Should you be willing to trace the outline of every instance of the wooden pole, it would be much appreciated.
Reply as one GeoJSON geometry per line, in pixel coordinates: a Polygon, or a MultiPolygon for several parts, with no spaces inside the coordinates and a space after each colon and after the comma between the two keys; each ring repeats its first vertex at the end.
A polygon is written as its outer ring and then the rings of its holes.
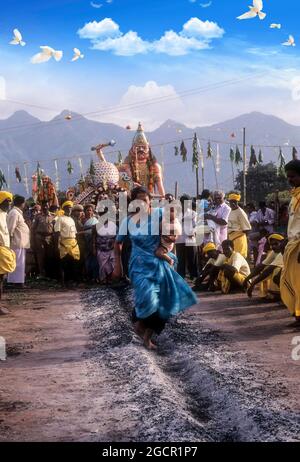
{"type": "Polygon", "coordinates": [[[178,183],[176,180],[175,185],[175,199],[179,198],[178,197],[178,183]]]}
{"type": "Polygon", "coordinates": [[[199,167],[196,167],[196,196],[198,199],[199,195],[199,167]]]}

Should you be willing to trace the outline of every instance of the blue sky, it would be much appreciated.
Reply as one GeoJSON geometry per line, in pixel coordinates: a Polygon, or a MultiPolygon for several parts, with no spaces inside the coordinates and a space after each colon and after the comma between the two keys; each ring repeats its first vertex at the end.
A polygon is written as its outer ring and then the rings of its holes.
{"type": "Polygon", "coordinates": [[[25,109],[43,119],[51,118],[64,108],[84,113],[100,110],[104,112],[97,120],[111,121],[120,124],[133,123],[142,118],[150,130],[168,118],[172,118],[191,126],[211,124],[247,112],[257,110],[279,116],[292,123],[300,124],[298,90],[300,79],[300,33],[298,23],[300,7],[296,0],[286,0],[283,8],[280,0],[265,0],[264,7],[267,16],[262,22],[257,18],[241,21],[235,17],[247,11],[251,0],[212,0],[211,6],[202,8],[210,0],[164,0],[113,0],[111,4],[103,0],[95,0],[94,4],[102,4],[102,8],[92,8],[90,0],[62,0],[40,1],[11,0],[1,6],[0,31],[0,74],[2,78],[2,101],[0,105],[0,117],[4,118],[17,109],[25,109]],[[65,53],[61,62],[50,61],[42,64],[31,64],[30,58],[38,52],[41,45],[48,45],[65,53]],[[243,79],[251,75],[251,79],[188,98],[180,97],[181,92],[227,80],[243,79]],[[120,106],[169,95],[175,98],[157,105],[124,111],[120,106]],[[8,45],[15,27],[21,31],[26,42],[26,47],[8,45]],[[4,98],[47,107],[53,110],[40,110],[6,102],[4,98]],[[71,64],[74,47],[78,47],[85,55],[84,59],[71,64]],[[289,33],[295,37],[297,47],[285,47],[280,44],[288,39],[289,33]],[[113,114],[104,114],[109,105],[119,107],[113,114]],[[270,29],[270,23],[282,23],[282,29],[270,29]]]}

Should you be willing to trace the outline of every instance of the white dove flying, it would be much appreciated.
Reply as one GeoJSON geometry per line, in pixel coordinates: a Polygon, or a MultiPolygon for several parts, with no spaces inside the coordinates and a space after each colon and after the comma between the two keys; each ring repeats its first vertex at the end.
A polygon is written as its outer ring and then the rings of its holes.
{"type": "Polygon", "coordinates": [[[23,40],[20,31],[18,29],[14,29],[13,33],[14,35],[14,37],[12,41],[10,41],[10,44],[13,45],[18,45],[25,46],[26,44],[23,40]]]}
{"type": "Polygon", "coordinates": [[[288,41],[287,41],[283,43],[282,44],[282,45],[287,46],[291,46],[295,47],[296,46],[294,37],[291,35],[290,34],[288,41]]]}
{"type": "Polygon", "coordinates": [[[249,6],[250,10],[250,11],[236,18],[241,20],[246,19],[254,18],[257,16],[262,20],[266,17],[266,13],[262,12],[263,6],[263,1],[261,0],[253,0],[253,6],[249,6]]]}
{"type": "Polygon", "coordinates": [[[36,64],[43,63],[48,61],[52,58],[54,58],[57,62],[61,60],[63,56],[63,52],[62,51],[58,51],[48,46],[42,46],[39,48],[43,51],[35,55],[31,58],[31,63],[36,64]]]}
{"type": "Polygon", "coordinates": [[[74,48],[73,50],[75,55],[74,56],[71,61],[73,62],[78,60],[79,59],[83,59],[84,57],[84,56],[78,48],[74,48]]]}
{"type": "Polygon", "coordinates": [[[270,26],[271,29],[281,29],[282,25],[281,27],[281,24],[272,23],[270,26]]]}

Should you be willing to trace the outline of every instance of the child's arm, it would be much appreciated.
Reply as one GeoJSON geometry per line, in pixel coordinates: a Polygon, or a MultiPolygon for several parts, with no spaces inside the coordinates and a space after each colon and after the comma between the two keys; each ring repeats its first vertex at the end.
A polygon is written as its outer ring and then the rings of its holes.
{"type": "Polygon", "coordinates": [[[172,267],[174,264],[174,260],[168,255],[167,251],[163,246],[159,246],[157,250],[155,252],[156,257],[160,258],[161,259],[167,261],[172,267]]]}

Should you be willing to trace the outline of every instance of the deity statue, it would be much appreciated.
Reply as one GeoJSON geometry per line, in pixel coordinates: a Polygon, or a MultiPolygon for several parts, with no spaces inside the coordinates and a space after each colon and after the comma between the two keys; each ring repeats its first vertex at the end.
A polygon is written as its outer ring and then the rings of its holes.
{"type": "Polygon", "coordinates": [[[146,187],[150,193],[164,197],[165,193],[163,182],[162,170],[160,165],[152,153],[150,146],[140,122],[138,128],[133,140],[132,146],[126,159],[118,167],[120,175],[120,185],[128,189],[132,189],[132,187],[140,185],[146,187]]]}
{"type": "Polygon", "coordinates": [[[55,186],[49,176],[42,174],[42,175],[38,172],[32,176],[32,194],[35,201],[40,204],[44,201],[48,201],[49,205],[54,206],[52,205],[58,206],[58,200],[55,186]]]}
{"type": "Polygon", "coordinates": [[[97,161],[92,160],[89,170],[85,176],[85,178],[81,178],[78,183],[79,194],[76,196],[75,201],[81,205],[92,204],[96,206],[99,200],[99,197],[105,193],[109,193],[111,191],[117,191],[119,180],[119,172],[116,166],[112,163],[106,161],[104,154],[102,150],[107,147],[116,145],[114,141],[110,141],[109,143],[101,144],[91,148],[91,150],[96,152],[97,157],[97,161]]]}

